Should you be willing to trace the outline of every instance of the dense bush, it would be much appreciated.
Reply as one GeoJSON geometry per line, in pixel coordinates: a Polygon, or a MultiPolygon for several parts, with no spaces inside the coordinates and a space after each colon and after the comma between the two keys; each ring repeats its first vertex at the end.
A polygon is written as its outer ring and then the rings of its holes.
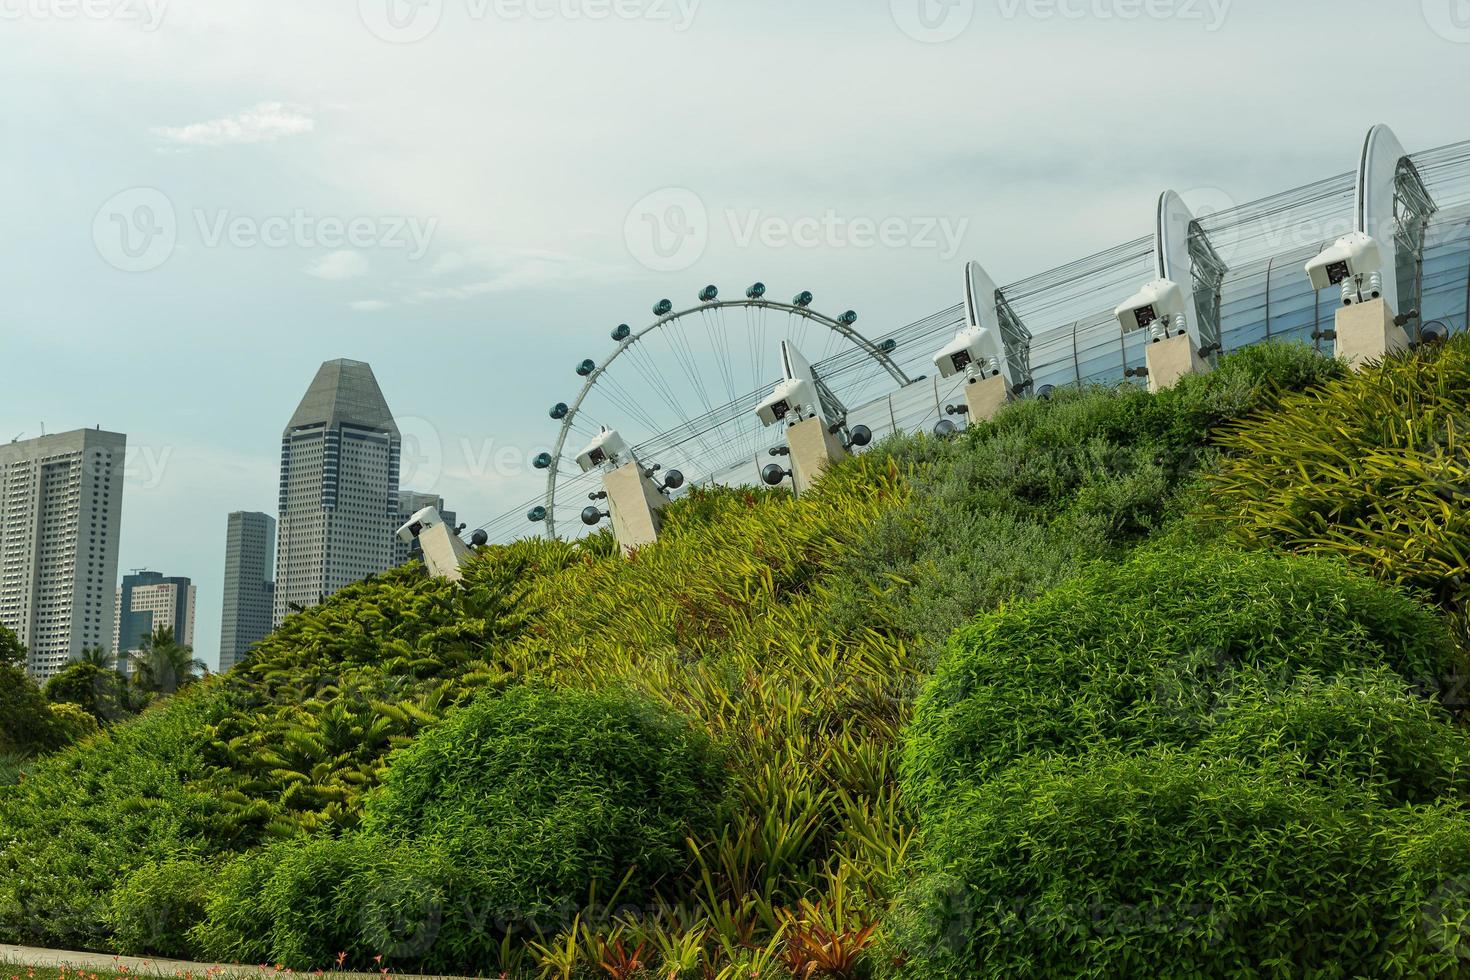
{"type": "Polygon", "coordinates": [[[463,911],[446,904],[447,888],[460,873],[423,845],[407,846],[370,835],[352,834],[339,839],[319,838],[280,843],[244,854],[224,867],[209,897],[203,920],[189,938],[208,957],[224,961],[278,963],[301,968],[328,964],[374,971],[382,961],[419,963],[432,955],[446,915],[462,924],[463,911]]]}
{"type": "Polygon", "coordinates": [[[145,705],[146,695],[128,686],[127,679],[117,671],[90,662],[81,661],[72,664],[49,679],[43,687],[43,693],[52,704],[73,704],[101,723],[112,723],[134,715],[145,705]]]}
{"type": "Polygon", "coordinates": [[[1208,487],[1221,515],[1243,542],[1277,544],[1297,550],[1336,555],[1380,577],[1420,589],[1452,610],[1465,611],[1470,593],[1470,443],[1470,335],[1460,335],[1442,345],[1427,345],[1391,358],[1357,375],[1287,399],[1276,409],[1229,426],[1220,442],[1230,453],[1208,487]]]}
{"type": "Polygon", "coordinates": [[[194,785],[208,774],[200,731],[226,710],[214,685],[203,685],[125,724],[112,727],[79,748],[38,761],[21,784],[0,788],[0,936],[66,948],[107,948],[109,893],[137,868],[191,851],[217,849],[228,836],[219,796],[194,785]]]}
{"type": "Polygon", "coordinates": [[[1099,747],[1135,752],[1160,745],[1188,747],[1206,735],[1218,715],[1269,690],[1290,690],[1303,675],[1331,677],[1385,666],[1416,683],[1435,685],[1452,674],[1456,662],[1446,634],[1429,610],[1333,563],[1311,559],[1202,549],[1187,553],[1146,550],[1125,562],[1101,566],[1031,601],[986,617],[958,632],[920,700],[908,739],[906,788],[911,800],[935,807],[961,783],[987,778],[1026,755],[1073,756],[1099,747]]]}
{"type": "Polygon", "coordinates": [[[55,714],[37,686],[21,667],[0,662],[0,753],[22,755],[55,750],[68,743],[68,734],[63,723],[55,714]]]}
{"type": "Polygon", "coordinates": [[[202,919],[205,905],[214,876],[214,869],[202,863],[182,858],[169,858],[144,865],[128,876],[112,894],[109,924],[112,931],[114,948],[121,953],[186,958],[197,954],[198,950],[188,937],[188,931],[202,919]]]}
{"type": "MultiPolygon", "coordinates": [[[[909,975],[1229,975],[1334,973],[1381,975],[1436,969],[1445,950],[1425,944],[1418,926],[1427,885],[1403,863],[1420,836],[1416,805],[1463,800],[1470,791],[1470,741],[1434,698],[1434,683],[1456,669],[1454,651],[1442,623],[1412,600],[1327,560],[1203,549],[1184,552],[1147,549],[1122,564],[1100,566],[1038,598],[984,617],[955,635],[918,705],[909,736],[903,783],[924,828],[921,876],[905,897],[897,925],[909,975]]],[[[1470,870],[1469,856],[1445,866],[1470,870]]]]}
{"type": "MultiPolygon", "coordinates": [[[[592,895],[645,905],[661,882],[690,865],[687,838],[703,839],[714,829],[723,801],[723,772],[706,736],[682,719],[638,696],[613,691],[575,692],[528,686],[485,698],[456,713],[395,758],[380,791],[367,803],[365,828],[386,837],[429,841],[441,848],[453,865],[465,871],[474,905],[525,927],[560,926],[592,895]]],[[[474,947],[501,938],[494,935],[444,938],[469,962],[485,962],[474,947]]]]}
{"type": "Polygon", "coordinates": [[[381,787],[367,802],[364,832],[341,838],[285,843],[245,857],[229,867],[196,936],[206,954],[220,959],[263,960],[305,968],[330,961],[340,951],[361,966],[377,955],[440,969],[493,968],[507,933],[524,938],[555,934],[592,900],[644,906],[691,862],[686,838],[704,839],[715,826],[723,801],[724,773],[706,737],[687,722],[637,696],[518,687],[462,708],[394,757],[381,787]]]}
{"type": "Polygon", "coordinates": [[[1467,948],[1463,931],[1470,853],[1436,847],[1446,831],[1463,848],[1470,821],[1462,809],[1439,812],[1375,809],[1343,788],[1302,780],[1296,766],[1244,763],[1211,753],[1157,749],[1131,758],[1104,751],[1077,758],[1033,758],[962,794],[926,834],[931,871],[911,888],[894,924],[911,953],[904,973],[915,978],[950,976],[1118,977],[1123,976],[1462,976],[1467,948]],[[1433,849],[1432,872],[1414,867],[1413,856],[1433,849]]]}

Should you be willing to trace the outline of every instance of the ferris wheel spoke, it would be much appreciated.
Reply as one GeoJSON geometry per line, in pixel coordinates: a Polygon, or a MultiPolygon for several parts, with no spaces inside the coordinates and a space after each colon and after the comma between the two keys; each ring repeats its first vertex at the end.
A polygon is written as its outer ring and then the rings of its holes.
{"type": "Polygon", "coordinates": [[[577,372],[588,379],[572,407],[552,410],[562,425],[555,461],[543,453],[537,467],[549,470],[546,495],[525,513],[533,519],[545,519],[547,534],[580,533],[567,511],[580,509],[582,495],[600,492],[600,473],[580,471],[571,441],[594,438],[601,427],[617,428],[640,462],[682,469],[690,485],[756,482],[770,443],[779,439],[758,422],[753,408],[769,393],[779,371],[772,352],[773,339],[789,339],[807,354],[819,354],[814,363],[823,379],[851,406],[887,373],[895,381],[907,379],[887,353],[850,328],[856,314],[827,317],[810,308],[811,294],[802,291],[790,304],[766,298],[764,285],[756,284],[745,291],[745,300],[719,300],[713,286],[700,291],[700,304],[675,312],[672,301],[662,299],[653,310],[657,320],[636,333],[622,324],[611,335],[621,345],[600,364],[587,359],[577,372]],[[727,312],[733,305],[742,307],[743,319],[727,312]]]}

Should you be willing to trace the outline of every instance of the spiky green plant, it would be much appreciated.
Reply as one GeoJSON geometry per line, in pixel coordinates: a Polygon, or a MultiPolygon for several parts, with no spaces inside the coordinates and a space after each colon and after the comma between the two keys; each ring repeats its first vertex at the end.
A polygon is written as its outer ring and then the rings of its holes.
{"type": "Polygon", "coordinates": [[[1226,427],[1219,440],[1227,455],[1206,488],[1218,517],[1244,542],[1273,544],[1304,552],[1334,555],[1382,578],[1416,588],[1451,610],[1463,611],[1470,602],[1470,336],[1461,335],[1442,345],[1427,345],[1285,400],[1279,406],[1226,427]]]}

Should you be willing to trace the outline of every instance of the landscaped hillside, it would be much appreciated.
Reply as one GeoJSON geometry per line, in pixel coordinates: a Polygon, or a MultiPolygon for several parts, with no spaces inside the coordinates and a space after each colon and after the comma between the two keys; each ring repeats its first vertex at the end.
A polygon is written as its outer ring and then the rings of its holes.
{"type": "Polygon", "coordinates": [[[461,589],[408,569],[359,584],[290,619],[246,664],[31,766],[23,783],[0,788],[0,940],[320,968],[387,964],[400,971],[577,976],[833,976],[1406,975],[1470,973],[1461,921],[1470,913],[1470,742],[1455,719],[1466,591],[1464,428],[1470,424],[1470,342],[1460,339],[1355,375],[1301,347],[1254,347],[1156,397],[1127,386],[1025,401],[954,439],[894,438],[836,469],[802,500],[763,490],[696,491],[672,507],[662,542],[623,559],[607,537],[485,548],[461,589]]]}

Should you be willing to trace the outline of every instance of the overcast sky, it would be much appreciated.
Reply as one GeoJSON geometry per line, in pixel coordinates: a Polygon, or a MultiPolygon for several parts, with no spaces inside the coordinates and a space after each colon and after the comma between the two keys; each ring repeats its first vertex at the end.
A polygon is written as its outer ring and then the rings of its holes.
{"type": "Polygon", "coordinates": [[[0,0],[0,439],[99,424],[130,436],[120,565],[190,576],[199,584],[197,651],[216,662],[226,513],[240,508],[274,512],[280,432],[322,359],[367,359],[417,450],[404,484],[440,492],[472,527],[534,495],[540,480],[523,462],[554,437],[546,406],[575,392],[574,363],[606,352],[612,324],[645,322],[656,298],[690,299],[708,281],[733,291],[761,278],[779,295],[810,288],[825,309],[855,308],[877,333],[959,301],[963,261],[980,258],[1002,284],[1149,232],[1153,199],[1167,186],[1240,202],[1350,169],[1369,123],[1388,121],[1411,151],[1469,138],[1470,4],[1463,0],[417,0],[0,0]]]}

